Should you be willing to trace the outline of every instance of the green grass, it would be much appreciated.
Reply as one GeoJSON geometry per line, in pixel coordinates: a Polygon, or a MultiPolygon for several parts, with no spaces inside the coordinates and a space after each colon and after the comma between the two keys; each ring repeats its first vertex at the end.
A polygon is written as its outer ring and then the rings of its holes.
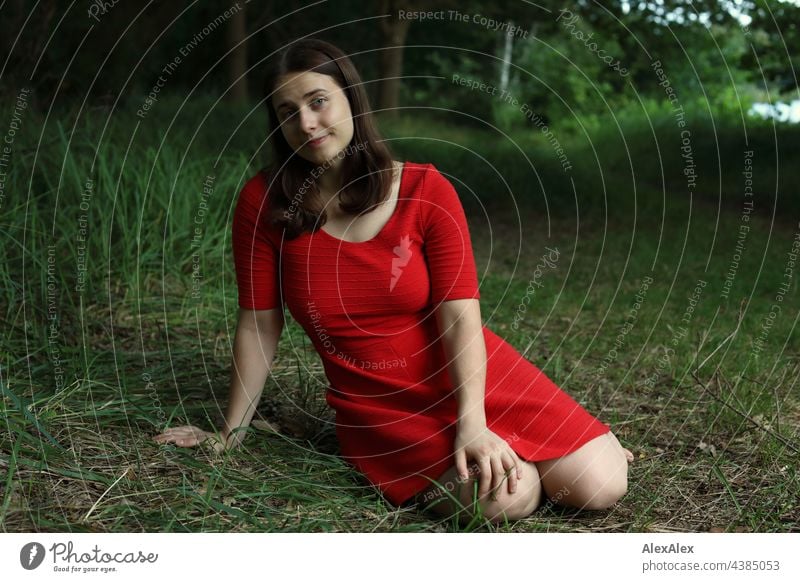
{"type": "MultiPolygon", "coordinates": [[[[513,147],[497,143],[490,133],[401,118],[386,131],[402,159],[433,162],[454,174],[468,211],[481,284],[483,319],[589,410],[608,423],[637,458],[630,468],[628,495],[609,512],[579,512],[548,503],[527,520],[494,526],[478,519],[465,528],[409,508],[394,509],[338,456],[332,413],[325,405],[323,367],[298,325],[289,319],[257,414],[280,428],[278,434],[250,426],[245,448],[217,458],[208,450],[156,446],[149,438],[168,425],[220,426],[226,403],[237,300],[228,229],[238,188],[260,166],[261,112],[236,132],[238,113],[227,108],[206,112],[203,101],[182,109],[169,131],[176,105],[164,101],[140,125],[131,111],[66,112],[47,121],[31,110],[14,145],[15,156],[0,217],[5,258],[0,263],[0,381],[3,429],[0,439],[0,522],[5,531],[533,531],[792,531],[800,520],[797,452],[800,421],[797,271],[760,352],[753,348],[775,298],[798,221],[787,209],[776,218],[760,206],[727,299],[721,292],[735,247],[742,198],[734,186],[723,192],[727,208],[717,215],[714,189],[690,201],[683,193],[667,196],[642,178],[635,198],[624,177],[611,176],[606,200],[590,172],[575,171],[577,200],[536,136],[521,141],[542,172],[543,192],[513,159],[513,147]],[[207,174],[216,176],[198,245],[203,274],[199,298],[192,298],[192,230],[207,174]],[[560,249],[557,267],[546,272],[516,330],[511,324],[545,246],[560,249]],[[86,288],[77,292],[80,204],[87,178],[94,184],[87,212],[86,288]],[[598,372],[622,328],[644,276],[654,277],[634,324],[602,373],[598,372]],[[698,278],[707,281],[684,338],[673,340],[698,278]],[[47,245],[56,247],[49,280],[47,245]],[[496,176],[507,178],[518,208],[496,176]],[[665,364],[658,361],[668,346],[675,352],[665,364]],[[485,155],[486,163],[471,163],[473,155],[485,155]]],[[[592,160],[573,137],[573,162],[592,160]]],[[[641,164],[649,145],[643,136],[633,145],[641,164]]]]}

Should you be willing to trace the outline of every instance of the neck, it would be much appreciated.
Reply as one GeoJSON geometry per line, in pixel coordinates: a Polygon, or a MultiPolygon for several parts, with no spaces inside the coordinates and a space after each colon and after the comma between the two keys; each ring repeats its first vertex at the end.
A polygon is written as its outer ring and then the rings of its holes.
{"type": "Polygon", "coordinates": [[[317,179],[317,185],[320,191],[329,193],[331,195],[335,194],[341,187],[342,169],[341,160],[337,160],[336,165],[327,166],[317,179]]]}

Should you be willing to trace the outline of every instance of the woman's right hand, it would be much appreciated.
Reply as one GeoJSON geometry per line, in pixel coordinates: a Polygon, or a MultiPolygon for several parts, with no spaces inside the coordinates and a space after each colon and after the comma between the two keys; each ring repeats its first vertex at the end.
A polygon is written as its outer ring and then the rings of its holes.
{"type": "Polygon", "coordinates": [[[159,444],[173,443],[178,446],[185,447],[194,447],[210,441],[214,451],[218,453],[225,451],[226,447],[224,443],[214,433],[208,432],[194,426],[189,425],[170,428],[152,439],[159,444]]]}

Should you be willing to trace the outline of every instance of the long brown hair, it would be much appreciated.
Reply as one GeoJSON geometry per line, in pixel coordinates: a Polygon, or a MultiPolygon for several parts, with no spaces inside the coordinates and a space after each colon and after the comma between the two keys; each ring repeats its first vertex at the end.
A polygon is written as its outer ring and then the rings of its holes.
{"type": "Polygon", "coordinates": [[[270,208],[269,215],[273,224],[285,228],[285,236],[291,240],[305,231],[312,232],[320,228],[327,220],[323,201],[312,173],[316,165],[295,154],[283,135],[272,98],[281,76],[291,73],[310,71],[330,76],[344,92],[349,102],[354,126],[353,138],[342,158],[342,189],[339,194],[340,206],[344,212],[355,215],[373,210],[389,196],[393,177],[393,157],[374,123],[366,92],[359,74],[349,57],[335,45],[318,39],[301,39],[291,44],[280,53],[267,75],[264,86],[265,99],[269,117],[272,158],[264,171],[268,181],[270,208]]]}

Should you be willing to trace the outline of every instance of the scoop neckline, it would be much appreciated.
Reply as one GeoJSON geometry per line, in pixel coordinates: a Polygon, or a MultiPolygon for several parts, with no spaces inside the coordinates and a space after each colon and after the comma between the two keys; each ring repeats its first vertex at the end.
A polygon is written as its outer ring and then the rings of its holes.
{"type": "Polygon", "coordinates": [[[350,241],[336,237],[325,231],[321,225],[317,232],[321,232],[329,238],[341,244],[354,245],[362,245],[374,241],[379,238],[393,222],[398,214],[399,209],[403,196],[402,197],[404,182],[405,172],[407,165],[407,161],[403,161],[400,171],[400,178],[397,201],[392,213],[387,221],[373,237],[364,241],[350,241]]]}

